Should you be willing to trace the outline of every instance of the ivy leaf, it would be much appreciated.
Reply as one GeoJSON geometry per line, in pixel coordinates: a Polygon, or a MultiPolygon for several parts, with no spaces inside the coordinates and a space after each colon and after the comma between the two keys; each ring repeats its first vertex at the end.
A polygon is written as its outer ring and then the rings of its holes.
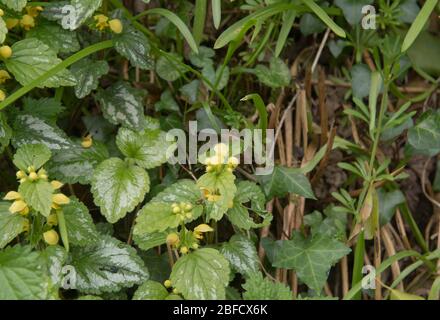
{"type": "Polygon", "coordinates": [[[292,293],[289,287],[281,283],[272,281],[267,278],[264,278],[260,272],[256,272],[247,276],[246,283],[242,287],[246,290],[243,294],[243,300],[292,300],[292,293]]]}
{"type": "Polygon", "coordinates": [[[21,170],[26,171],[29,166],[33,166],[37,170],[41,168],[51,157],[51,152],[45,145],[41,144],[27,144],[29,145],[24,145],[18,149],[16,153],[13,158],[13,162],[15,166],[21,170]]]}
{"type": "Polygon", "coordinates": [[[102,106],[104,117],[113,124],[120,124],[132,130],[139,130],[143,129],[145,124],[144,113],[144,107],[143,100],[145,96],[145,91],[131,87],[127,82],[120,81],[105,90],[99,90],[96,96],[102,106]]]}
{"type": "Polygon", "coordinates": [[[405,202],[405,197],[403,193],[399,190],[387,191],[380,187],[377,191],[379,202],[379,217],[381,226],[385,225],[390,222],[394,215],[396,211],[397,206],[405,202]]]}
{"type": "Polygon", "coordinates": [[[40,23],[34,28],[33,28],[26,33],[26,38],[35,38],[39,40],[45,44],[49,47],[56,53],[66,53],[75,52],[80,49],[80,45],[75,32],[73,32],[63,29],[59,24],[52,22],[43,22],[45,23],[40,23]]]}
{"type": "Polygon", "coordinates": [[[256,249],[254,243],[243,235],[235,234],[237,235],[232,236],[230,240],[222,245],[220,251],[227,260],[229,261],[231,268],[239,272],[240,274],[248,276],[255,272],[259,272],[259,260],[256,249]]]}
{"type": "Polygon", "coordinates": [[[10,203],[6,202],[0,201],[0,249],[4,248],[4,247],[23,231],[24,222],[27,220],[19,214],[10,214],[9,209],[10,203]]]}
{"type": "Polygon", "coordinates": [[[372,4],[374,0],[335,0],[335,5],[342,9],[344,16],[351,26],[359,23],[363,17],[362,9],[364,6],[372,4]]]}
{"type": "Polygon", "coordinates": [[[319,293],[323,287],[327,279],[331,266],[352,251],[341,242],[329,237],[319,235],[308,239],[304,238],[299,232],[293,233],[292,240],[278,240],[275,244],[280,247],[274,252],[273,263],[274,267],[293,269],[296,273],[301,281],[305,283],[308,287],[319,293]]]}
{"type": "Polygon", "coordinates": [[[156,66],[156,71],[160,78],[164,79],[164,80],[172,82],[180,78],[187,70],[180,64],[175,61],[176,60],[183,63],[183,58],[174,53],[168,53],[175,59],[170,59],[164,55],[161,55],[157,61],[156,66]]]}
{"type": "Polygon", "coordinates": [[[170,278],[173,285],[187,300],[221,300],[225,299],[225,288],[229,282],[229,263],[217,250],[210,248],[204,248],[192,252],[180,258],[173,267],[170,278]]]}
{"type": "Polygon", "coordinates": [[[107,62],[103,60],[98,61],[94,61],[90,59],[83,59],[73,64],[70,70],[77,81],[77,83],[74,88],[76,97],[80,99],[85,97],[98,88],[100,78],[105,75],[109,72],[109,67],[107,62]]]}
{"type": "Polygon", "coordinates": [[[275,166],[272,174],[268,175],[260,176],[259,181],[268,199],[275,197],[282,197],[289,193],[294,193],[309,199],[315,199],[310,183],[305,175],[298,171],[298,169],[279,166],[275,166]]]}
{"type": "Polygon", "coordinates": [[[35,210],[42,214],[43,216],[48,217],[50,213],[51,209],[52,201],[53,188],[49,182],[45,180],[40,179],[36,181],[32,181],[28,180],[20,184],[18,191],[21,195],[24,201],[31,207],[35,210]]]}
{"type": "Polygon", "coordinates": [[[94,142],[92,147],[86,149],[79,146],[75,146],[69,149],[60,151],[55,151],[47,167],[50,175],[55,178],[66,183],[75,184],[73,183],[88,184],[91,182],[91,177],[90,172],[93,172],[97,165],[109,157],[108,151],[105,145],[101,143],[94,142]]]}
{"type": "Polygon", "coordinates": [[[2,153],[5,147],[9,145],[10,140],[12,136],[12,130],[8,124],[4,113],[0,113],[0,153],[2,153]]]}
{"type": "Polygon", "coordinates": [[[68,263],[74,267],[76,272],[76,278],[75,285],[76,289],[84,293],[99,294],[103,292],[116,292],[124,288],[128,288],[141,283],[148,279],[149,275],[142,260],[137,255],[135,249],[110,236],[102,236],[99,240],[85,247],[73,247],[69,258],[68,263]]]}
{"type": "Polygon", "coordinates": [[[310,214],[305,215],[304,220],[304,224],[311,227],[311,232],[313,236],[318,235],[326,236],[337,239],[342,241],[346,241],[346,234],[347,216],[346,212],[342,212],[337,210],[333,205],[330,205],[324,209],[325,219],[320,212],[316,211],[310,214]]]}
{"type": "Polygon", "coordinates": [[[139,235],[160,232],[164,231],[170,228],[176,228],[181,221],[178,215],[173,212],[171,205],[167,203],[157,202],[151,202],[146,205],[140,210],[136,219],[136,224],[133,233],[135,235],[139,235]]]}
{"type": "Polygon", "coordinates": [[[92,219],[87,207],[84,204],[74,197],[71,197],[69,204],[63,206],[63,210],[69,242],[73,245],[83,246],[94,243],[98,238],[98,233],[92,219]]]}
{"type": "Polygon", "coordinates": [[[30,246],[23,246],[17,245],[13,247],[8,247],[0,252],[0,300],[41,300],[47,297],[47,279],[42,269],[42,262],[39,254],[32,250],[30,246]]]}
{"type": "Polygon", "coordinates": [[[10,9],[12,10],[21,12],[23,9],[27,4],[27,0],[0,0],[0,3],[4,4],[6,6],[10,9]]]}
{"type": "Polygon", "coordinates": [[[134,300],[165,300],[166,298],[169,294],[167,290],[161,283],[154,281],[148,280],[139,287],[134,294],[133,299],[134,300]]]}
{"type": "Polygon", "coordinates": [[[36,99],[25,97],[23,100],[23,114],[35,116],[36,117],[45,120],[54,125],[56,124],[57,116],[66,109],[62,105],[60,101],[59,101],[54,98],[44,98],[36,99]]]}
{"type": "Polygon", "coordinates": [[[91,17],[96,10],[101,6],[102,0],[71,0],[71,6],[73,6],[73,11],[70,17],[69,22],[62,26],[67,29],[74,30],[80,27],[82,23],[86,21],[90,17],[91,17]]]}
{"type": "Polygon", "coordinates": [[[95,204],[100,207],[102,213],[110,223],[114,223],[123,218],[127,213],[131,211],[144,199],[145,195],[149,190],[150,183],[148,173],[143,169],[134,165],[130,165],[118,158],[111,158],[101,163],[96,169],[91,182],[94,199],[95,204]]]}
{"type": "Polygon", "coordinates": [[[266,65],[257,65],[254,71],[259,80],[264,84],[272,88],[277,88],[287,86],[289,85],[291,78],[290,71],[286,64],[279,58],[273,57],[270,61],[269,69],[266,65]]]}
{"type": "Polygon", "coordinates": [[[25,144],[35,144],[40,143],[45,145],[52,150],[63,150],[71,148],[73,145],[71,141],[63,131],[55,125],[51,124],[44,120],[32,115],[18,115],[14,123],[13,141],[15,145],[19,147],[25,144]]]}
{"type": "Polygon", "coordinates": [[[146,129],[141,132],[136,132],[129,129],[121,128],[116,138],[116,143],[121,152],[127,157],[135,160],[136,164],[146,169],[150,169],[159,166],[167,161],[169,157],[175,151],[175,143],[166,139],[166,133],[160,130],[152,130],[146,129]]]}
{"type": "Polygon", "coordinates": [[[409,129],[408,134],[408,141],[409,145],[419,151],[424,153],[429,152],[436,153],[440,152],[440,112],[427,112],[422,116],[417,124],[413,127],[409,129]]]}
{"type": "Polygon", "coordinates": [[[149,70],[153,68],[153,63],[152,59],[149,55],[150,49],[149,41],[147,37],[143,34],[137,30],[125,24],[124,23],[124,28],[122,33],[114,36],[115,46],[116,51],[121,55],[129,60],[132,66],[142,68],[140,69],[149,70]]]}
{"type": "MultiPolygon", "coordinates": [[[[45,73],[56,65],[63,61],[57,57],[55,52],[44,43],[36,38],[29,38],[15,42],[12,46],[12,56],[4,61],[7,68],[14,76],[17,81],[23,86],[25,86],[45,73]]],[[[75,85],[76,81],[72,74],[66,69],[65,69],[36,86],[39,88],[50,87],[71,86],[75,85]]]]}
{"type": "Polygon", "coordinates": [[[196,185],[205,192],[214,195],[219,195],[218,199],[211,201],[206,201],[207,219],[212,219],[219,221],[227,211],[228,209],[233,207],[233,200],[237,190],[234,182],[235,178],[234,174],[225,170],[219,173],[213,172],[206,173],[199,178],[196,185]]]}

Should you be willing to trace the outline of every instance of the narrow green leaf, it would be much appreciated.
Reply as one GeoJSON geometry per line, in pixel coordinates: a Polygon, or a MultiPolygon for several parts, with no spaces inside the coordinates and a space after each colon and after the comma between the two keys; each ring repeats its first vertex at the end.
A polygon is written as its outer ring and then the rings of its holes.
{"type": "Polygon", "coordinates": [[[334,22],[323,9],[312,0],[301,0],[304,4],[310,8],[336,35],[345,39],[346,35],[345,31],[334,22]]]}

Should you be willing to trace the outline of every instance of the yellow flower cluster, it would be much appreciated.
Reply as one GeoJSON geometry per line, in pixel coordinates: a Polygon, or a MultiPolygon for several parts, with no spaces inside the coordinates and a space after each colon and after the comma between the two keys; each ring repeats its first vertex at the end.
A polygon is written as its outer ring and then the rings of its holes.
{"type": "Polygon", "coordinates": [[[106,16],[102,14],[94,15],[94,19],[96,23],[95,25],[98,30],[102,31],[106,29],[106,28],[110,28],[111,31],[117,34],[119,34],[123,31],[123,27],[122,23],[119,19],[115,19],[109,20],[110,19],[106,16]]]}
{"type": "Polygon", "coordinates": [[[6,19],[5,23],[8,30],[12,29],[18,25],[20,25],[24,30],[28,31],[33,28],[35,27],[35,19],[43,9],[43,7],[39,6],[30,6],[26,7],[26,9],[27,14],[23,15],[21,19],[14,18],[10,18],[6,19]]]}
{"type": "Polygon", "coordinates": [[[182,222],[185,218],[190,219],[193,217],[192,212],[193,207],[190,203],[186,203],[182,202],[180,204],[174,203],[171,206],[172,210],[174,214],[178,215],[178,216],[182,222]]]}
{"type": "Polygon", "coordinates": [[[239,162],[237,158],[233,156],[229,157],[229,148],[225,143],[220,143],[215,145],[213,149],[214,151],[214,155],[205,159],[206,171],[209,172],[217,171],[218,172],[222,170],[225,165],[226,165],[228,171],[231,172],[238,166],[239,162]]]}
{"type": "Polygon", "coordinates": [[[189,247],[193,249],[198,249],[199,245],[199,240],[203,239],[203,233],[214,231],[209,225],[205,224],[201,224],[195,227],[193,231],[185,234],[189,234],[193,236],[188,237],[184,236],[185,240],[181,241],[180,236],[175,232],[168,234],[166,239],[166,243],[170,246],[181,250],[179,250],[181,254],[187,254],[189,251],[189,247]],[[183,245],[181,242],[184,242],[183,245]]]}

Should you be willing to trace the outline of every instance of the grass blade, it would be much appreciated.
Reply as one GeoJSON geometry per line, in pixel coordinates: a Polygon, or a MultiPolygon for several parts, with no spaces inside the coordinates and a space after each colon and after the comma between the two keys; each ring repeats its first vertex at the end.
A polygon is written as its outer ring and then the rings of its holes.
{"type": "Polygon", "coordinates": [[[212,0],[212,10],[214,27],[217,29],[219,28],[221,21],[221,0],[212,0]]]}
{"type": "Polygon", "coordinates": [[[196,0],[195,7],[195,14],[194,18],[193,31],[194,39],[197,45],[199,45],[202,40],[205,25],[206,15],[207,4],[207,0],[196,0]]]}
{"type": "Polygon", "coordinates": [[[284,15],[284,19],[276,45],[275,54],[276,57],[278,57],[282,50],[284,46],[293,24],[296,16],[296,11],[294,10],[290,10],[284,15]]]}
{"type": "Polygon", "coordinates": [[[312,0],[302,0],[302,2],[314,12],[334,33],[340,37],[344,38],[347,36],[346,35],[345,31],[334,22],[323,9],[312,0]]]}

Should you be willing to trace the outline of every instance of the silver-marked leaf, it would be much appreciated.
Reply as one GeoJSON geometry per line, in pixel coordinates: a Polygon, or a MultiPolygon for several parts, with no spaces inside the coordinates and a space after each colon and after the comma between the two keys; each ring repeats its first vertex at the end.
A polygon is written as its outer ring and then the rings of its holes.
{"type": "MultiPolygon", "coordinates": [[[[4,61],[7,68],[14,76],[17,81],[23,86],[28,84],[39,77],[58,64],[62,62],[62,60],[58,58],[55,51],[54,51],[41,41],[35,38],[29,38],[15,42],[12,46],[12,56],[4,61]]],[[[36,86],[40,88],[49,87],[72,86],[76,84],[76,81],[72,74],[66,69],[65,69],[36,86]]]]}
{"type": "Polygon", "coordinates": [[[73,245],[77,245],[82,246],[94,243],[98,238],[98,231],[97,231],[92,218],[87,207],[81,202],[77,199],[71,196],[69,204],[63,206],[63,210],[69,242],[73,245]]]}
{"type": "Polygon", "coordinates": [[[94,90],[98,89],[99,80],[101,77],[109,72],[109,67],[107,62],[103,60],[98,61],[94,61],[90,59],[83,59],[72,65],[70,70],[77,81],[77,83],[74,88],[75,90],[75,94],[79,99],[83,98],[88,95],[94,90]]]}
{"type": "Polygon", "coordinates": [[[101,163],[95,170],[92,180],[92,192],[94,197],[94,201],[101,209],[102,214],[106,217],[108,222],[114,223],[123,218],[127,213],[131,211],[144,199],[145,195],[149,190],[150,184],[148,173],[143,169],[137,166],[129,164],[118,158],[111,158],[101,163]]]}
{"type": "Polygon", "coordinates": [[[154,281],[148,280],[139,287],[134,294],[133,299],[134,300],[165,300],[168,296],[169,294],[167,290],[161,283],[154,281]]]}
{"type": "Polygon", "coordinates": [[[76,274],[75,288],[83,293],[98,294],[105,292],[116,292],[123,288],[129,288],[136,284],[140,284],[148,279],[149,275],[147,270],[142,260],[137,254],[135,249],[109,236],[102,236],[99,240],[94,243],[84,247],[73,247],[69,258],[68,263],[74,267],[76,274]]]}
{"type": "Polygon", "coordinates": [[[26,33],[26,38],[35,38],[39,40],[51,48],[54,52],[59,53],[66,53],[75,52],[79,50],[80,46],[76,33],[68,30],[63,29],[59,24],[52,22],[47,22],[43,23],[39,23],[35,28],[33,28],[26,33]]]}
{"type": "Polygon", "coordinates": [[[143,129],[145,124],[144,109],[144,105],[143,100],[145,96],[145,91],[131,87],[127,82],[118,82],[107,89],[98,91],[97,98],[100,103],[101,104],[104,116],[107,120],[113,124],[120,124],[123,126],[133,130],[139,130],[143,129]]]}
{"type": "Polygon", "coordinates": [[[54,125],[56,124],[57,116],[65,110],[60,101],[54,98],[46,98],[34,99],[29,97],[25,97],[22,101],[23,101],[23,114],[34,116],[41,119],[46,121],[54,125]]]}
{"type": "Polygon", "coordinates": [[[74,30],[80,27],[82,23],[84,23],[88,18],[92,16],[95,11],[101,6],[102,0],[71,0],[71,3],[72,9],[69,15],[69,19],[62,23],[63,28],[67,29],[74,30]]]}
{"type": "Polygon", "coordinates": [[[65,248],[58,245],[53,246],[48,246],[45,250],[41,252],[41,256],[45,262],[46,272],[50,277],[52,281],[53,285],[58,286],[58,287],[62,285],[62,281],[65,275],[62,271],[63,271],[63,267],[67,259],[67,253],[65,248]]]}
{"type": "Polygon", "coordinates": [[[153,61],[149,54],[150,50],[150,46],[148,38],[143,34],[139,31],[135,29],[124,24],[124,28],[122,33],[114,36],[115,48],[119,54],[128,59],[132,65],[132,66],[142,68],[140,69],[148,70],[153,68],[153,61]]]}
{"type": "Polygon", "coordinates": [[[43,166],[49,160],[51,156],[51,152],[45,145],[41,144],[27,144],[19,148],[13,158],[13,162],[15,166],[21,170],[26,171],[28,167],[33,166],[37,170],[43,166]]]}
{"type": "Polygon", "coordinates": [[[233,235],[229,241],[224,243],[221,248],[220,251],[227,260],[229,261],[231,268],[243,275],[249,275],[255,272],[259,272],[259,259],[257,253],[256,248],[253,242],[249,239],[242,235],[233,235]]]}
{"type": "Polygon", "coordinates": [[[43,216],[48,217],[50,213],[51,209],[52,202],[53,188],[49,182],[45,180],[40,179],[36,181],[32,181],[28,180],[20,184],[18,191],[21,195],[24,201],[32,208],[43,215],[43,216]]]}
{"type": "Polygon", "coordinates": [[[225,299],[225,288],[229,282],[229,276],[230,270],[228,261],[216,250],[211,248],[204,248],[192,252],[180,258],[173,267],[170,279],[174,287],[188,300],[221,300],[225,299]]]}
{"type": "Polygon", "coordinates": [[[12,203],[0,201],[0,249],[2,249],[23,231],[24,224],[25,218],[19,214],[11,214],[8,209],[11,204],[12,203]]]}
{"type": "Polygon", "coordinates": [[[0,0],[0,3],[4,4],[6,6],[10,9],[15,11],[19,11],[21,12],[26,5],[28,1],[26,0],[0,0]]]}

